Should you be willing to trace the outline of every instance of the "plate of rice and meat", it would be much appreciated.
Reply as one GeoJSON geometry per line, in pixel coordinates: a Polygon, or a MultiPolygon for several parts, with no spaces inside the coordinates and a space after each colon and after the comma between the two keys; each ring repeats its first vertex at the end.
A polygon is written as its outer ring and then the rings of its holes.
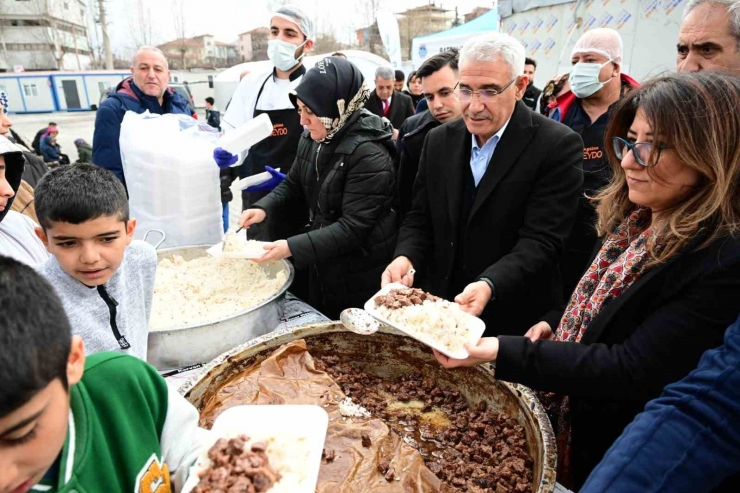
{"type": "Polygon", "coordinates": [[[188,479],[182,489],[183,493],[220,493],[228,491],[283,493],[313,493],[316,487],[328,423],[328,414],[320,406],[300,405],[242,405],[225,410],[215,421],[212,430],[215,443],[205,449],[191,469],[188,479]]]}
{"type": "Polygon", "coordinates": [[[485,331],[485,322],[463,311],[458,304],[437,297],[420,289],[407,287],[397,283],[387,285],[365,304],[364,309],[377,320],[398,330],[451,358],[464,359],[470,356],[464,347],[465,342],[475,346],[485,331]]]}

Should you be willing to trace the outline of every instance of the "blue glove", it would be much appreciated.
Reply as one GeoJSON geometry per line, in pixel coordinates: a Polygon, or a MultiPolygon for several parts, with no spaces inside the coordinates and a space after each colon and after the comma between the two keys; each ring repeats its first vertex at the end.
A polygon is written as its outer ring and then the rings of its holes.
{"type": "Polygon", "coordinates": [[[236,163],[238,159],[238,155],[233,155],[219,147],[214,150],[213,157],[219,168],[224,169],[236,163]]]}
{"type": "Polygon", "coordinates": [[[267,181],[258,185],[254,185],[244,190],[247,192],[252,192],[271,191],[285,179],[286,175],[268,166],[265,166],[265,170],[273,176],[267,181]]]}

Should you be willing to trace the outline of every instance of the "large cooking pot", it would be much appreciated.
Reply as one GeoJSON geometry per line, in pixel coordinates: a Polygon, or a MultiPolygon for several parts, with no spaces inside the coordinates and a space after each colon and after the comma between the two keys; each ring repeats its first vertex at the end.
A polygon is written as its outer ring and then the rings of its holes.
{"type": "MultiPolygon", "coordinates": [[[[292,264],[284,260],[279,262],[263,264],[261,266],[271,278],[281,272],[286,272],[287,281],[276,293],[255,306],[206,323],[199,323],[175,328],[149,332],[147,361],[160,370],[179,368],[209,361],[228,350],[275,329],[279,324],[283,314],[285,293],[293,281],[294,271],[292,264]]],[[[206,250],[211,246],[188,246],[158,250],[158,260],[174,254],[183,257],[186,261],[207,255],[206,250]]]]}
{"type": "Polygon", "coordinates": [[[524,386],[496,380],[491,367],[485,366],[448,371],[442,368],[426,346],[389,327],[383,327],[375,335],[363,336],[347,331],[339,322],[333,322],[278,330],[257,338],[216,358],[178,390],[201,412],[208,399],[232,377],[266,358],[275,348],[298,339],[304,339],[312,356],[335,356],[352,361],[360,366],[360,370],[389,379],[395,379],[401,375],[417,371],[434,378],[443,386],[459,390],[470,404],[485,400],[490,408],[508,414],[526,429],[527,442],[534,464],[532,491],[540,493],[552,493],[555,485],[556,469],[556,448],[554,436],[548,417],[532,390],[524,386]]]}

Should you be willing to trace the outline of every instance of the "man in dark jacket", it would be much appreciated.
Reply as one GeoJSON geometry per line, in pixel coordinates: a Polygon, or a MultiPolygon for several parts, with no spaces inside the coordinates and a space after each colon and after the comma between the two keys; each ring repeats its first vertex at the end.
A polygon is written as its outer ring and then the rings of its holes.
{"type": "Polygon", "coordinates": [[[531,58],[525,58],[525,66],[524,75],[528,76],[529,80],[529,84],[524,94],[522,101],[533,110],[536,110],[536,104],[542,92],[542,90],[534,86],[534,79],[537,65],[535,60],[531,58]]]}
{"type": "Polygon", "coordinates": [[[166,114],[170,113],[191,115],[189,102],[168,86],[170,75],[166,59],[159,49],[151,47],[141,47],[133,59],[132,76],[119,83],[114,93],[103,102],[97,111],[93,141],[93,163],[110,171],[126,186],[121,160],[119,142],[121,125],[126,111],[133,111],[140,114],[146,111],[155,114],[166,114]]]}
{"type": "Polygon", "coordinates": [[[520,101],[529,82],[524,74],[524,47],[511,36],[500,32],[470,38],[461,51],[459,95],[463,119],[433,129],[426,138],[415,183],[412,208],[403,221],[394,260],[383,274],[382,283],[401,282],[408,286],[414,283],[414,270],[429,272],[429,289],[433,294],[458,303],[466,311],[483,319],[487,323],[486,335],[507,334],[523,335],[545,313],[560,306],[562,291],[558,265],[574,216],[582,181],[582,141],[573,131],[530,110],[520,101]],[[516,56],[500,56],[504,50],[516,56]]]}
{"type": "Polygon", "coordinates": [[[208,125],[221,131],[220,124],[220,114],[219,110],[214,107],[215,100],[211,97],[207,97],[205,100],[206,118],[208,125]]]}
{"type": "Polygon", "coordinates": [[[413,103],[410,97],[394,89],[394,71],[387,67],[380,67],[376,70],[375,79],[375,90],[371,95],[365,107],[369,111],[381,117],[384,117],[389,120],[394,129],[393,139],[397,139],[398,135],[398,131],[406,119],[414,115],[414,110],[413,103]]]}
{"type": "Polygon", "coordinates": [[[580,491],[582,493],[655,493],[659,492],[688,493],[715,491],[738,492],[740,465],[740,318],[726,330],[724,346],[705,352],[697,369],[682,380],[667,386],[661,397],[648,403],[644,412],[637,416],[611,448],[580,491]]]}
{"type": "Polygon", "coordinates": [[[411,208],[413,184],[417,173],[422,150],[426,136],[431,129],[460,117],[460,107],[454,91],[459,79],[457,51],[447,51],[434,56],[425,61],[416,73],[421,80],[423,93],[429,105],[429,109],[410,118],[401,126],[397,143],[397,189],[399,213],[402,219],[411,208]]]}

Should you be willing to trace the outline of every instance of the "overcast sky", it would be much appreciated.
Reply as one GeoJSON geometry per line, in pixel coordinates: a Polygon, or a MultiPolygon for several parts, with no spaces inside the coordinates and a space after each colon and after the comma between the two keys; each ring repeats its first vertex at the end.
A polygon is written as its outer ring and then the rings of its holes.
{"type": "MultiPolygon", "coordinates": [[[[106,0],[109,22],[109,33],[114,53],[128,55],[136,43],[130,32],[136,24],[138,5],[145,5],[152,23],[152,43],[157,44],[177,38],[173,14],[179,1],[184,5],[186,33],[188,37],[203,34],[213,34],[218,41],[234,42],[239,34],[261,26],[267,26],[272,8],[283,2],[276,0],[106,0]]],[[[293,2],[313,14],[320,32],[330,32],[343,42],[351,42],[355,39],[354,30],[367,25],[367,4],[374,1],[396,13],[411,8],[427,4],[427,0],[294,0],[293,2]]],[[[492,6],[493,2],[489,0],[437,0],[436,5],[452,10],[457,7],[461,17],[478,6],[492,6]]],[[[92,4],[98,0],[90,0],[92,4]]]]}

